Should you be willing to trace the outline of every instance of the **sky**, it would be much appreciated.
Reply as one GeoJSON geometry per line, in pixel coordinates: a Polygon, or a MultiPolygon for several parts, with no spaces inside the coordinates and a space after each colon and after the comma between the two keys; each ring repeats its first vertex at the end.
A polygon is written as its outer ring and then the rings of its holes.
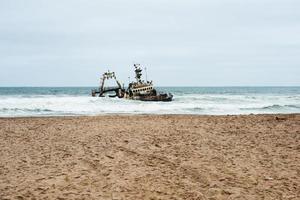
{"type": "Polygon", "coordinates": [[[133,69],[133,64],[138,63],[147,68],[148,79],[153,80],[155,85],[162,86],[300,86],[300,0],[294,0],[126,0],[0,0],[0,86],[98,86],[100,75],[107,70],[115,71],[118,79],[127,85],[129,77],[134,78],[133,69]]]}

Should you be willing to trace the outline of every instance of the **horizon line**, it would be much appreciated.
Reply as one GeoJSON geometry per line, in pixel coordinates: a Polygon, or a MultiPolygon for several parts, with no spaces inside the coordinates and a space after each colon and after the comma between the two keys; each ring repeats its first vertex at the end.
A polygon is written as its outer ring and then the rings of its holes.
{"type": "MultiPolygon", "coordinates": [[[[300,85],[251,85],[235,85],[237,86],[231,85],[227,85],[207,86],[193,86],[185,85],[181,86],[177,85],[179,86],[155,86],[158,87],[193,87],[300,87],[300,85]]],[[[0,88],[81,88],[94,88],[98,86],[0,86],[0,88]]]]}

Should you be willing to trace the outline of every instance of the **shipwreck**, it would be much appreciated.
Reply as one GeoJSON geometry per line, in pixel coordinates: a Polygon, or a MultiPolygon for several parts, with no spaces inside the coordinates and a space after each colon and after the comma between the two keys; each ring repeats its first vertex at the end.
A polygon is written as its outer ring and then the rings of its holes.
{"type": "Polygon", "coordinates": [[[153,85],[153,81],[143,80],[142,77],[142,69],[140,64],[134,64],[135,77],[135,81],[129,83],[128,87],[124,87],[116,77],[115,72],[109,72],[104,73],[100,79],[100,85],[98,89],[92,89],[92,97],[100,96],[98,97],[105,97],[106,94],[113,98],[115,97],[129,99],[133,100],[150,101],[163,101],[167,102],[173,100],[173,96],[171,93],[161,92],[157,91],[153,85]],[[105,82],[110,79],[115,80],[117,86],[111,87],[105,86],[105,82]]]}

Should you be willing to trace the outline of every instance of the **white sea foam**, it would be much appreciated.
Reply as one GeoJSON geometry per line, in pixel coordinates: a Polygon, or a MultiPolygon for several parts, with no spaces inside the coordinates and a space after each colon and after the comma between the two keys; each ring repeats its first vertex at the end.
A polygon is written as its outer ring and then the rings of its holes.
{"type": "Polygon", "coordinates": [[[175,95],[173,102],[148,102],[136,101],[114,98],[96,98],[85,96],[78,96],[62,95],[58,96],[52,95],[27,95],[19,96],[15,95],[7,96],[0,96],[0,117],[6,117],[29,116],[48,116],[71,115],[86,115],[117,114],[211,114],[218,115],[223,114],[278,113],[300,113],[300,95],[263,95],[265,94],[251,95],[209,94],[187,94],[185,95],[175,95]]]}

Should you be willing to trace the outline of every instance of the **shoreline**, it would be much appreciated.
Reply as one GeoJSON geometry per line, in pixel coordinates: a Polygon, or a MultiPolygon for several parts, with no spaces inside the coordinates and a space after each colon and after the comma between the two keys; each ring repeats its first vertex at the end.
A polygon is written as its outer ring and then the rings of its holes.
{"type": "Polygon", "coordinates": [[[300,135],[300,114],[262,114],[258,115],[228,115],[223,116],[205,115],[114,115],[63,117],[44,117],[0,118],[0,195],[2,199],[147,199],[285,199],[296,199],[300,194],[300,151],[299,147],[300,135]]]}
{"type": "Polygon", "coordinates": [[[247,114],[221,114],[217,115],[213,114],[156,114],[150,113],[152,114],[144,113],[137,114],[123,113],[125,114],[119,113],[109,113],[107,114],[87,115],[59,115],[33,116],[11,116],[7,117],[7,116],[4,117],[0,116],[0,120],[3,119],[26,119],[47,118],[87,118],[92,117],[90,118],[99,117],[117,116],[121,117],[142,116],[159,116],[157,117],[166,116],[174,116],[181,117],[185,116],[200,117],[224,117],[237,116],[235,117],[244,116],[275,116],[280,115],[278,116],[300,115],[300,113],[261,113],[253,114],[255,113],[247,114]]]}

